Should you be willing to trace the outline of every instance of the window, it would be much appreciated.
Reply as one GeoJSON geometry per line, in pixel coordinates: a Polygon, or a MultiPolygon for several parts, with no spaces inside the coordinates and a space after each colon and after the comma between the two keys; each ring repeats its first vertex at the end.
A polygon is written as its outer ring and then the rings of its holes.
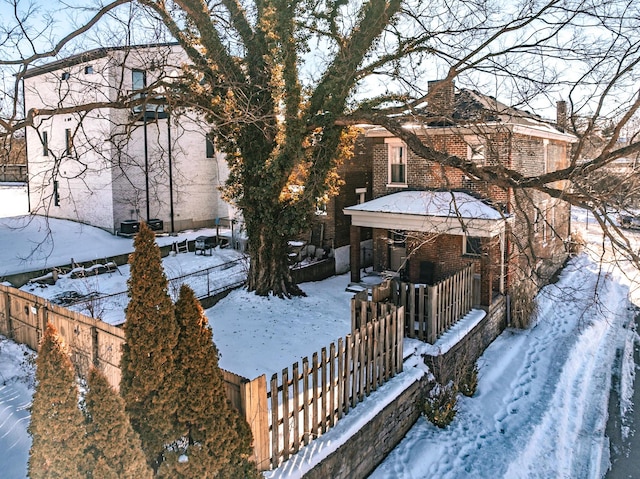
{"type": "Polygon", "coordinates": [[[134,91],[143,90],[146,86],[146,72],[142,70],[137,70],[133,69],[132,72],[132,90],[134,91]]]}
{"type": "Polygon", "coordinates": [[[482,166],[485,164],[486,154],[486,149],[484,144],[476,141],[468,144],[467,151],[467,159],[473,162],[478,166],[482,166]]]}
{"type": "Polygon", "coordinates": [[[48,132],[44,131],[42,134],[41,138],[43,150],[43,156],[49,156],[48,139],[48,132]]]}
{"type": "Polygon", "coordinates": [[[327,203],[328,199],[325,197],[319,197],[317,198],[316,199],[316,210],[315,214],[320,216],[327,215],[327,203]]]}
{"type": "Polygon", "coordinates": [[[57,180],[53,182],[53,194],[54,206],[59,206],[59,197],[58,186],[58,182],[57,180]]]}
{"type": "Polygon", "coordinates": [[[481,238],[477,237],[465,236],[465,240],[463,244],[463,255],[470,256],[481,256],[482,252],[482,245],[481,238]]]}
{"type": "MultiPolygon", "coordinates": [[[[146,72],[142,70],[132,70],[132,92],[143,90],[146,86],[146,72]]],[[[132,110],[135,113],[140,113],[144,110],[142,106],[134,106],[132,110]]],[[[145,94],[133,94],[133,100],[138,100],[142,98],[145,94]]]]}
{"type": "Polygon", "coordinates": [[[389,233],[390,244],[393,246],[402,247],[406,247],[407,239],[407,235],[406,231],[400,230],[391,230],[389,233]]]}
{"type": "Polygon", "coordinates": [[[397,184],[406,185],[407,181],[407,172],[406,168],[407,162],[407,148],[405,144],[396,140],[396,141],[388,143],[389,173],[388,179],[390,184],[397,184]]]}
{"type": "Polygon", "coordinates": [[[84,67],[84,73],[87,74],[92,74],[94,73],[94,69],[93,66],[89,65],[84,67]]]}
{"type": "Polygon", "coordinates": [[[214,158],[215,156],[215,148],[214,139],[212,134],[207,134],[206,137],[206,158],[214,158]]]}
{"type": "Polygon", "coordinates": [[[69,80],[70,78],[70,73],[68,72],[63,72],[61,76],[61,79],[64,80],[69,80]]]}
{"type": "Polygon", "coordinates": [[[72,154],[73,146],[73,139],[71,129],[65,129],[65,155],[69,155],[68,156],[72,154]]]}

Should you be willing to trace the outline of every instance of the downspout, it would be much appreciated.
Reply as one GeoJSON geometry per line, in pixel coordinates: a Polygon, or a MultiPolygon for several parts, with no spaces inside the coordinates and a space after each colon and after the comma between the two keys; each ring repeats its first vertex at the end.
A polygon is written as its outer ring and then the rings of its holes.
{"type": "Polygon", "coordinates": [[[174,230],[174,205],[173,190],[172,167],[172,153],[171,138],[170,113],[167,113],[167,127],[168,149],[168,166],[169,180],[170,220],[171,225],[170,230],[173,234],[174,230]]]}
{"type": "MultiPolygon", "coordinates": [[[[27,202],[28,212],[31,213],[30,189],[29,172],[29,158],[28,149],[27,132],[27,128],[25,125],[25,151],[27,183],[27,202]]],[[[22,97],[23,115],[26,120],[26,108],[25,85],[25,80],[26,79],[22,78],[22,97]]]]}
{"type": "Polygon", "coordinates": [[[148,154],[148,150],[147,121],[147,117],[146,104],[143,113],[143,123],[144,145],[144,151],[145,173],[145,182],[146,204],[146,219],[148,223],[150,216],[150,208],[149,185],[149,175],[148,154]]]}

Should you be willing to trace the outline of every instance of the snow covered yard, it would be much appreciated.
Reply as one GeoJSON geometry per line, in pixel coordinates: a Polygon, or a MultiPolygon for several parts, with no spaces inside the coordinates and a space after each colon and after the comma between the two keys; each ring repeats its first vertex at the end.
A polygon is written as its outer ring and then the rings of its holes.
{"type": "MultiPolygon", "coordinates": [[[[612,370],[616,351],[637,341],[636,332],[628,327],[636,311],[626,298],[639,296],[634,270],[621,271],[617,266],[601,263],[597,250],[592,256],[586,255],[572,261],[562,274],[558,283],[545,288],[539,296],[540,316],[535,326],[525,331],[506,330],[488,349],[480,360],[479,388],[474,398],[461,398],[458,416],[450,426],[442,431],[421,418],[404,440],[374,473],[373,478],[533,478],[566,477],[593,478],[602,477],[608,465],[608,443],[604,431],[612,370]]],[[[309,297],[286,301],[270,298],[259,298],[240,290],[234,292],[207,312],[221,356],[221,366],[251,379],[263,373],[267,376],[314,352],[347,333],[349,329],[349,293],[344,292],[348,276],[338,276],[322,282],[302,285],[309,297]]],[[[11,452],[0,455],[0,467],[7,479],[24,479],[30,441],[26,431],[31,390],[24,379],[10,379],[25,376],[21,364],[24,354],[19,346],[5,341],[0,348],[0,370],[4,383],[16,385],[0,401],[0,447],[11,452]]],[[[324,454],[328,453],[357,430],[364,420],[383,408],[392,397],[425,372],[414,357],[402,373],[356,407],[333,429],[305,448],[279,469],[266,473],[269,478],[298,478],[324,454]]],[[[627,377],[622,395],[629,399],[633,381],[632,355],[621,353],[627,377]]]]}
{"type": "Polygon", "coordinates": [[[31,440],[27,430],[30,419],[29,407],[33,393],[34,376],[33,361],[33,352],[24,346],[19,345],[0,336],[0,452],[0,476],[6,479],[22,479],[26,478],[27,464],[31,440]]]}
{"type": "Polygon", "coordinates": [[[461,397],[458,414],[451,425],[441,431],[422,417],[402,442],[375,472],[371,478],[412,478],[425,477],[452,478],[468,477],[537,478],[561,477],[600,478],[608,468],[608,443],[604,434],[613,362],[618,348],[624,346],[627,337],[636,333],[628,328],[636,311],[627,301],[628,287],[621,284],[610,274],[599,276],[598,265],[582,257],[569,263],[557,284],[546,287],[539,296],[540,318],[531,330],[506,330],[487,350],[479,361],[479,388],[473,398],[461,397]]]}

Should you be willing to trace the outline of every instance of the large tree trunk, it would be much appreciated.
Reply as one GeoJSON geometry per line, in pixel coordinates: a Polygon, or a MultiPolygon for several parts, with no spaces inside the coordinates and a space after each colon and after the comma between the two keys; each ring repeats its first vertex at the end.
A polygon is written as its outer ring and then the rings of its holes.
{"type": "Polygon", "coordinates": [[[282,231],[285,227],[280,226],[277,221],[255,225],[247,224],[249,239],[250,266],[247,283],[248,290],[262,296],[272,294],[282,298],[294,296],[304,296],[305,294],[295,283],[291,275],[288,258],[288,235],[282,231]]]}

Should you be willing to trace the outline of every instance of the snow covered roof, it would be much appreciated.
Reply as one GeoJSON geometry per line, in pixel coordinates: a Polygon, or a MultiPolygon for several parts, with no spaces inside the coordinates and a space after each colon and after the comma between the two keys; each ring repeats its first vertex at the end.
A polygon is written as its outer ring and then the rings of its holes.
{"type": "Polygon", "coordinates": [[[462,192],[444,191],[403,191],[388,195],[363,203],[345,208],[344,213],[352,216],[352,225],[358,226],[438,233],[491,237],[504,230],[504,225],[508,218],[500,212],[484,203],[480,200],[462,192]]]}

